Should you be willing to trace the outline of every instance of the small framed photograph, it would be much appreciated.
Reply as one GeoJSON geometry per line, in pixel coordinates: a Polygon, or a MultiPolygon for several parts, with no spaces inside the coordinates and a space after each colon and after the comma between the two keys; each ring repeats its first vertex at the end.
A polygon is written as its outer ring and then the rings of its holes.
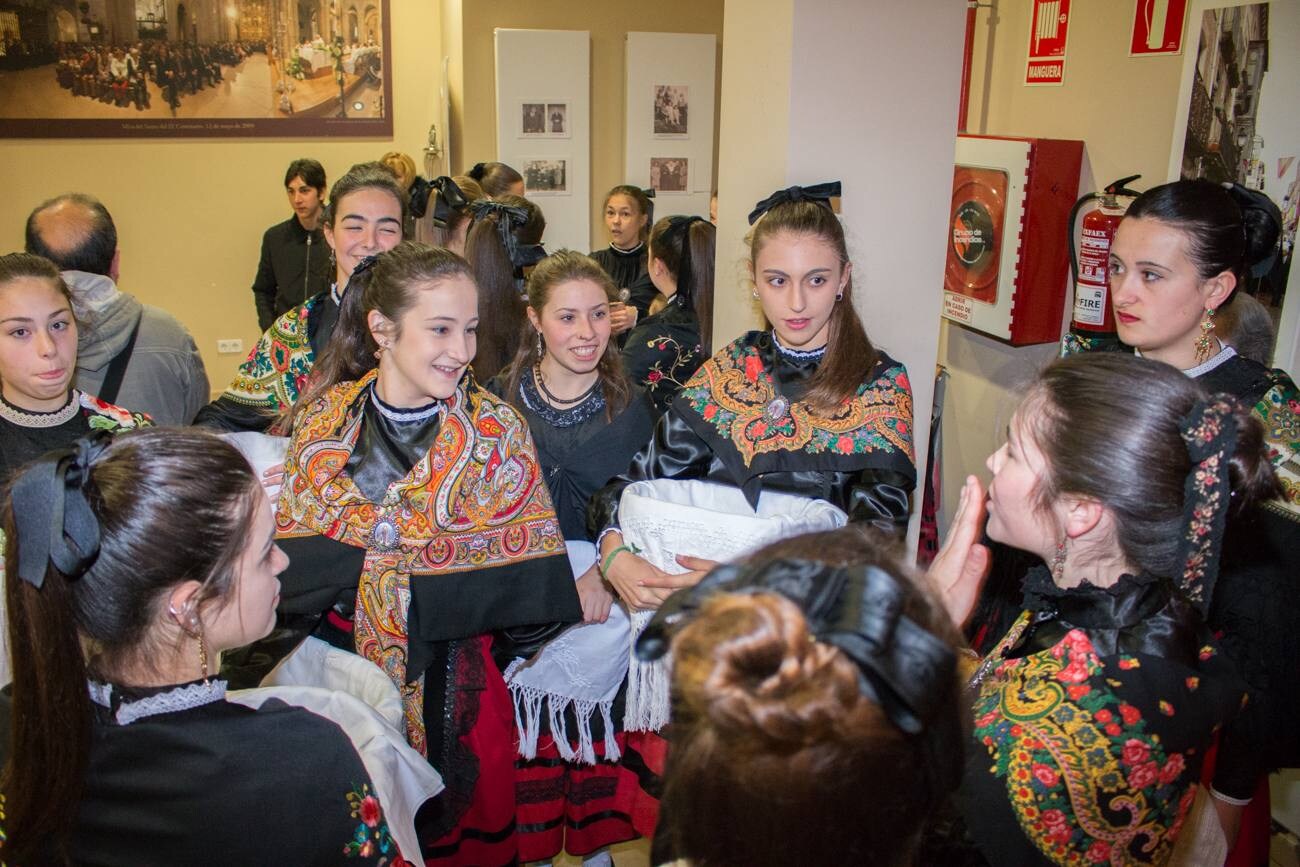
{"type": "Polygon", "coordinates": [[[546,110],[546,104],[541,102],[522,102],[520,106],[520,137],[545,137],[547,131],[546,110]]]}
{"type": "Polygon", "coordinates": [[[685,85],[654,85],[653,120],[653,135],[657,138],[671,138],[684,139],[689,137],[689,88],[685,85]]]}
{"type": "Polygon", "coordinates": [[[522,172],[524,179],[526,195],[565,195],[569,193],[567,181],[567,158],[540,157],[538,158],[527,158],[523,160],[522,172]]]}
{"type": "Polygon", "coordinates": [[[570,137],[568,115],[568,103],[548,103],[546,106],[547,134],[553,137],[570,137]]]}
{"type": "Polygon", "coordinates": [[[658,193],[686,193],[690,192],[689,181],[689,159],[680,157],[651,157],[650,162],[650,171],[651,187],[658,193]]]}

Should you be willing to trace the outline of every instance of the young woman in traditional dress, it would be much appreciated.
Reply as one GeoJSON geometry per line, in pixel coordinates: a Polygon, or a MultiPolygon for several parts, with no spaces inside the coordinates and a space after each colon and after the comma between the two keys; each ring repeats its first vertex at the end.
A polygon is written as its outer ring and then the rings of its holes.
{"type": "MultiPolygon", "coordinates": [[[[1278,484],[1267,457],[1261,426],[1239,403],[1224,395],[1209,396],[1198,384],[1167,365],[1126,355],[1098,353],[1059,360],[1041,375],[1009,424],[1007,443],[990,458],[987,535],[993,540],[1033,553],[1045,561],[1025,578],[1022,611],[1008,632],[972,670],[974,731],[961,799],[968,831],[991,864],[1167,863],[1191,810],[1202,761],[1216,731],[1240,709],[1246,688],[1231,660],[1217,649],[1203,618],[1214,597],[1227,515],[1275,495],[1278,484]]],[[[929,572],[958,624],[968,619],[989,554],[977,543],[985,500],[973,476],[963,490],[950,537],[929,572]]],[[[1198,811],[1197,847],[1216,839],[1226,852],[1213,809],[1198,811]]]]}
{"type": "Polygon", "coordinates": [[[376,258],[345,298],[338,328],[296,413],[277,518],[279,539],[294,562],[284,575],[280,610],[285,619],[303,618],[319,638],[371,660],[386,672],[402,693],[407,739],[441,773],[448,789],[416,818],[426,864],[505,864],[516,857],[514,709],[496,662],[528,657],[564,623],[580,620],[581,610],[556,518],[527,425],[511,406],[478,386],[468,368],[477,342],[478,294],[467,262],[446,250],[408,242],[376,258]]]}
{"type": "Polygon", "coordinates": [[[585,255],[563,249],[541,261],[529,277],[527,316],[533,338],[524,338],[513,363],[488,387],[515,404],[529,424],[574,569],[585,622],[552,640],[535,659],[515,669],[507,680],[519,706],[520,748],[519,787],[533,796],[519,801],[518,821],[521,828],[520,853],[522,861],[547,861],[565,850],[591,865],[611,863],[604,847],[636,836],[625,808],[614,798],[619,772],[616,763],[623,749],[622,694],[629,637],[628,617],[605,586],[595,562],[594,538],[587,529],[586,508],[591,495],[622,470],[651,436],[656,412],[646,395],[624,376],[617,348],[611,345],[610,305],[618,300],[615,286],[600,266],[585,255]],[[583,676],[574,679],[572,661],[576,659],[583,676]]]}
{"type": "Polygon", "coordinates": [[[628,333],[623,350],[624,363],[630,377],[651,395],[657,407],[663,410],[711,353],[715,227],[703,218],[679,215],[663,218],[655,224],[649,235],[648,269],[653,285],[668,302],[662,309],[647,316],[628,333]]]}
{"type": "MultiPolygon", "coordinates": [[[[871,522],[898,533],[905,526],[916,478],[912,450],[912,401],[906,369],[873,346],[852,306],[852,273],[842,227],[828,202],[840,189],[836,183],[779,191],[754,209],[750,262],[755,283],[753,296],[760,301],[771,330],[749,332],[714,354],[686,384],[657,423],[653,438],[634,458],[629,468],[594,496],[588,512],[591,529],[598,533],[602,573],[631,609],[654,609],[675,589],[696,583],[713,564],[697,557],[679,556],[676,562],[690,572],[670,576],[627,546],[617,523],[622,491],[635,481],[663,479],[702,480],[741,490],[750,507],[756,507],[764,490],[828,501],[848,514],[850,520],[871,522]]],[[[658,813],[653,777],[662,771],[664,743],[656,734],[629,736],[626,764],[644,769],[632,812],[639,832],[650,835],[658,813]]]]}
{"type": "Polygon", "coordinates": [[[6,863],[384,865],[401,861],[370,778],[347,735],[330,721],[272,699],[256,710],[226,700],[226,683],[215,676],[221,651],[258,639],[271,629],[285,556],[276,545],[270,504],[253,472],[235,449],[208,433],[150,429],[113,438],[98,431],[29,465],[15,476],[4,506],[9,640],[16,654],[12,692],[0,693],[0,729],[5,730],[0,849],[6,863]]]}
{"type": "Polygon", "coordinates": [[[408,203],[407,194],[389,169],[376,162],[355,165],[332,186],[322,229],[336,264],[335,281],[329,289],[281,316],[262,336],[224,393],[195,416],[196,425],[231,431],[265,431],[278,424],[304,391],[317,358],[323,353],[335,329],[354,268],[361,260],[392,248],[402,241],[408,203]]]}
{"type": "MultiPolygon", "coordinates": [[[[1207,617],[1211,628],[1222,637],[1225,652],[1238,665],[1252,690],[1247,711],[1224,732],[1213,769],[1213,790],[1231,844],[1239,821],[1245,828],[1232,865],[1266,859],[1269,844],[1268,771],[1300,764],[1300,693],[1293,688],[1300,661],[1300,469],[1300,394],[1288,373],[1249,359],[1215,337],[1215,314],[1233,305],[1255,276],[1269,272],[1278,254],[1282,215],[1266,195],[1238,185],[1225,186],[1204,180],[1182,180],[1149,189],[1133,202],[1118,229],[1111,253],[1111,297],[1119,340],[1141,356],[1169,363],[1210,391],[1232,394],[1263,423],[1270,459],[1282,483],[1282,495],[1238,515],[1227,528],[1221,579],[1207,617]]],[[[1081,341],[1067,339],[1067,348],[1087,348],[1081,341]]]]}

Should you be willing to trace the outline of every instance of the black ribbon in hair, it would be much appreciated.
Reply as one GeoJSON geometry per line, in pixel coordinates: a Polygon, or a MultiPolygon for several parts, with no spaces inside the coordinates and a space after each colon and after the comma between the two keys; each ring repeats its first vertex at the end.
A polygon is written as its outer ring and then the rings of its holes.
{"type": "Polygon", "coordinates": [[[417,177],[410,188],[410,210],[413,217],[420,220],[427,212],[429,201],[432,196],[434,204],[432,222],[436,227],[445,229],[450,222],[456,210],[464,207],[468,202],[463,192],[453,179],[447,176],[439,176],[431,181],[417,177]]]}
{"type": "Polygon", "coordinates": [[[364,288],[368,279],[368,275],[382,254],[376,254],[362,258],[354,267],[340,296],[346,297],[355,284],[360,288],[364,288]]]}
{"type": "Polygon", "coordinates": [[[517,279],[522,277],[522,268],[536,264],[547,255],[541,244],[520,244],[514,233],[517,229],[527,224],[530,215],[527,209],[493,200],[483,199],[474,202],[469,206],[476,222],[496,215],[496,228],[510,260],[515,269],[517,279]]]}
{"type": "Polygon", "coordinates": [[[792,202],[809,201],[824,205],[829,209],[831,199],[841,195],[841,181],[829,181],[806,187],[793,186],[777,191],[757,204],[748,217],[748,221],[751,226],[767,212],[777,205],[792,202]]]}
{"type": "Polygon", "coordinates": [[[1179,563],[1183,570],[1178,579],[1183,594],[1204,614],[1210,608],[1217,579],[1224,532],[1231,495],[1230,468],[1238,437],[1237,409],[1231,398],[1225,395],[1217,395],[1206,401],[1198,401],[1180,421],[1180,429],[1191,463],[1184,490],[1184,527],[1179,546],[1179,563]]]}
{"type": "Polygon", "coordinates": [[[18,576],[39,589],[43,585],[48,566],[52,563],[68,580],[77,580],[93,565],[100,552],[100,527],[86,497],[85,489],[90,480],[90,468],[112,440],[106,431],[94,431],[80,439],[70,448],[50,452],[19,473],[12,484],[11,495],[18,543],[18,576]]]}
{"type": "Polygon", "coordinates": [[[678,272],[676,276],[679,295],[684,287],[688,292],[691,284],[691,262],[690,227],[696,222],[704,222],[703,217],[676,215],[669,218],[669,225],[661,237],[661,242],[665,245],[676,242],[680,236],[681,251],[679,262],[678,272]]]}

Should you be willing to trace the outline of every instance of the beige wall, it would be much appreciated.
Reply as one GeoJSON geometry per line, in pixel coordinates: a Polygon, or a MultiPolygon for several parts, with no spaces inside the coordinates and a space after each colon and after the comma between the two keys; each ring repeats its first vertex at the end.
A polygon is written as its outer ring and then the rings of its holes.
{"type": "Polygon", "coordinates": [[[418,161],[428,128],[436,117],[440,61],[436,46],[440,43],[438,4],[432,0],[394,0],[392,6],[394,139],[241,140],[146,140],[110,139],[0,141],[5,191],[0,207],[0,251],[21,250],[26,216],[41,200],[71,190],[93,193],[104,201],[118,225],[122,255],[122,287],[144,301],[170,310],[191,330],[202,352],[214,390],[227,384],[242,357],[216,354],[217,339],[242,338],[247,350],[259,335],[250,287],[256,270],[261,234],[268,226],[291,215],[283,194],[283,173],[290,160],[307,155],[323,162],[331,182],[356,162],[373,159],[392,149],[410,152],[418,161]]]}
{"type": "MultiPolygon", "coordinates": [[[[1068,40],[1065,83],[1062,87],[1027,87],[1023,85],[1030,10],[1028,3],[994,0],[995,8],[978,10],[968,130],[972,133],[1081,139],[1086,143],[1081,194],[1125,175],[1143,174],[1134,186],[1140,190],[1166,181],[1183,57],[1128,57],[1129,23],[1134,10],[1131,0],[1105,0],[1073,4],[1068,40]]],[[[944,483],[942,524],[955,508],[960,485],[969,472],[988,478],[983,459],[1000,444],[1002,433],[1018,401],[1022,385],[1056,355],[1055,345],[1016,348],[944,321],[940,336],[939,360],[950,373],[944,419],[944,483]]],[[[1067,298],[1067,321],[1072,300],[1067,298]]]]}
{"type": "MultiPolygon", "coordinates": [[[[657,0],[651,3],[622,0],[595,2],[588,0],[470,0],[463,21],[463,56],[462,87],[453,90],[452,169],[457,173],[496,157],[494,30],[498,28],[585,30],[591,33],[591,123],[592,249],[607,244],[601,214],[604,192],[624,180],[625,78],[625,34],[634,31],[717,34],[720,48],[723,29],[723,0],[657,0]]],[[[461,4],[464,0],[445,0],[445,5],[461,4]]],[[[717,162],[715,125],[715,167],[717,162]]]]}

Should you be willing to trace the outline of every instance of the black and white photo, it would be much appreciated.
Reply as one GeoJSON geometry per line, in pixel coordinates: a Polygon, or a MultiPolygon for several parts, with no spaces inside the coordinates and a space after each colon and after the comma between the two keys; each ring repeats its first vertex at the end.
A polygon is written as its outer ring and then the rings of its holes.
{"type": "Polygon", "coordinates": [[[677,192],[682,193],[689,192],[688,166],[689,160],[685,158],[675,157],[651,157],[650,164],[651,187],[657,192],[677,192]]]}
{"type": "Polygon", "coordinates": [[[568,103],[547,103],[547,132],[553,136],[561,136],[565,137],[569,136],[568,121],[568,103]]]}
{"type": "Polygon", "coordinates": [[[546,157],[542,158],[528,158],[523,161],[522,172],[524,179],[526,194],[563,194],[568,192],[567,177],[567,159],[546,157]]]}
{"type": "Polygon", "coordinates": [[[687,138],[689,133],[688,115],[689,109],[689,88],[684,85],[654,85],[654,106],[653,133],[656,137],[667,138],[687,138]]]}
{"type": "Polygon", "coordinates": [[[537,136],[544,136],[546,132],[546,103],[534,102],[526,102],[521,104],[520,118],[521,128],[521,135],[526,137],[537,136]]]}

